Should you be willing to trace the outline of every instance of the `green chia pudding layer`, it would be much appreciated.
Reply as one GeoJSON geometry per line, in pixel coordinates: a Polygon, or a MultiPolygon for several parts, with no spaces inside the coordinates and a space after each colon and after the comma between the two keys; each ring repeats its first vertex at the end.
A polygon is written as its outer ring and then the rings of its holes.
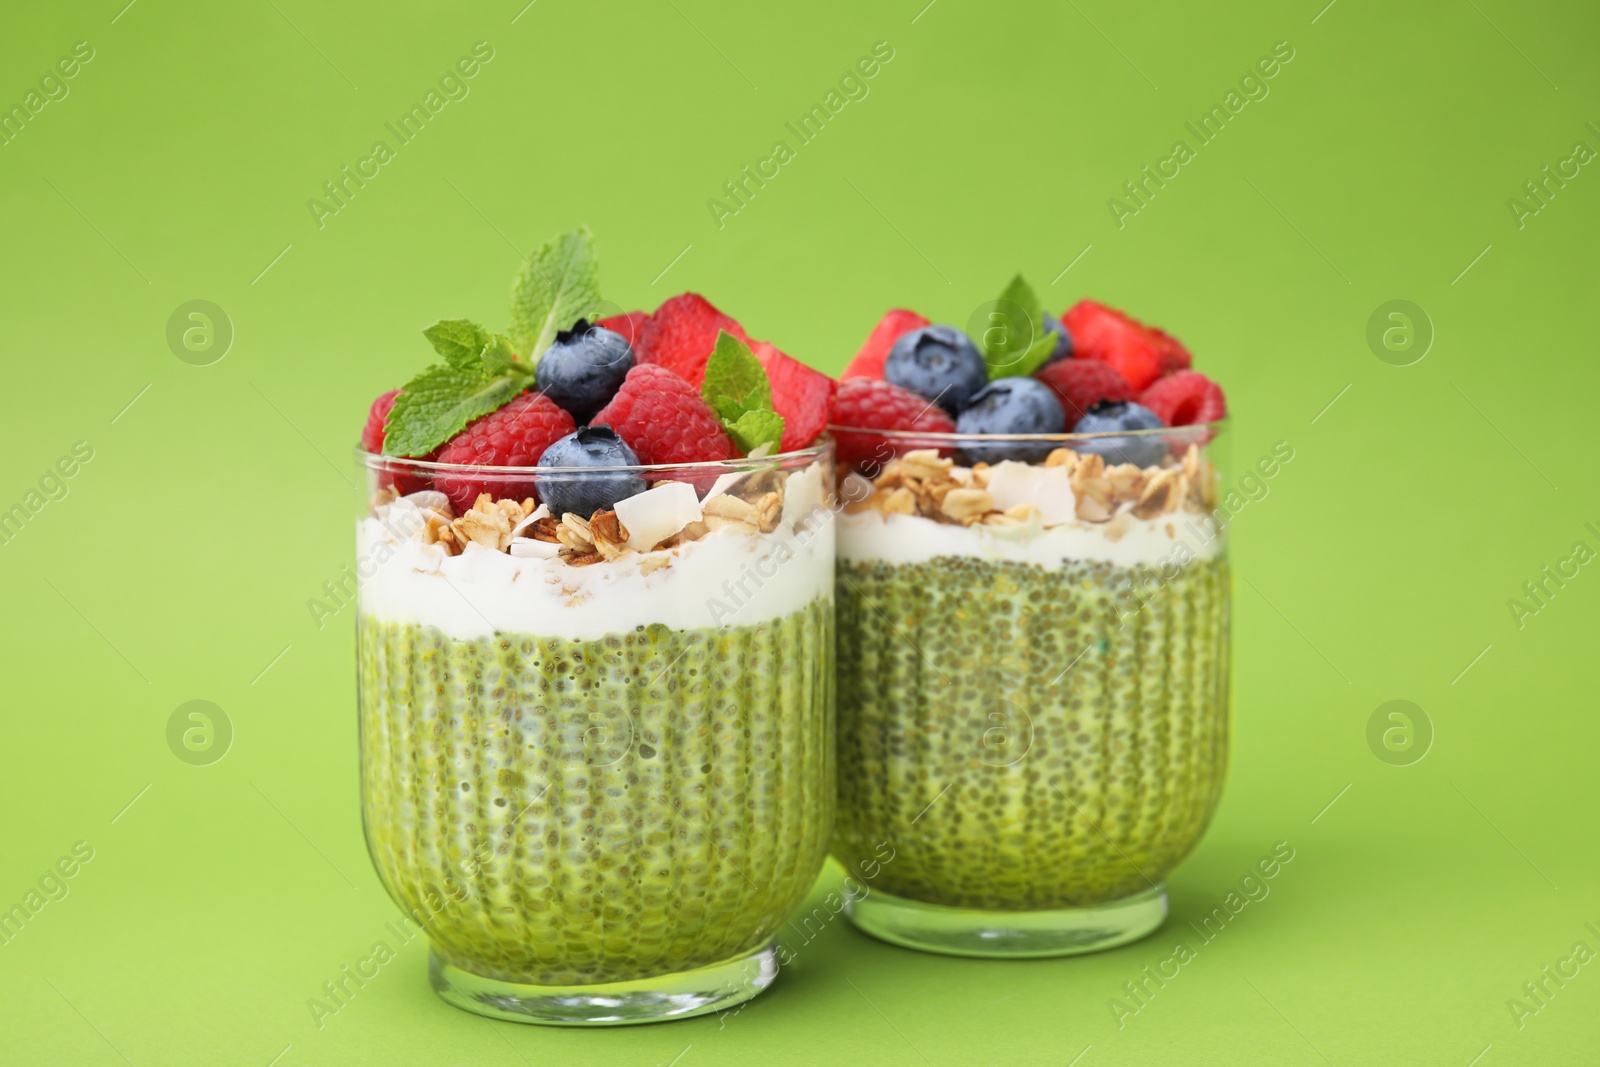
{"type": "Polygon", "coordinates": [[[358,626],[363,815],[370,850],[389,893],[425,927],[441,960],[492,979],[546,986],[623,982],[707,966],[751,951],[766,941],[809,890],[826,854],[835,798],[833,718],[833,604],[822,595],[799,610],[746,625],[675,629],[656,623],[586,641],[503,632],[463,640],[429,626],[362,615],[358,626]]]}
{"type": "Polygon", "coordinates": [[[997,910],[1039,910],[1105,903],[1139,892],[1168,873],[1197,843],[1220,795],[1227,753],[1229,570],[1222,555],[1193,558],[1173,576],[1148,564],[1066,559],[1053,564],[952,554],[899,562],[846,558],[850,539],[842,535],[837,574],[840,789],[833,851],[848,868],[871,857],[874,843],[892,841],[897,858],[884,866],[877,887],[910,899],[945,905],[997,910]]]}

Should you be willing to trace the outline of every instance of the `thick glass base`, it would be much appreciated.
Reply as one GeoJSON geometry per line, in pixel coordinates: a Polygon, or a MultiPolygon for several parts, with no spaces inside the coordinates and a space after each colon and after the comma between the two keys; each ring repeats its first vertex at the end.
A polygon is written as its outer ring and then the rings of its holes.
{"type": "Polygon", "coordinates": [[[1120,900],[1085,907],[1034,911],[995,911],[944,906],[912,900],[875,889],[866,897],[849,901],[845,910],[852,923],[868,934],[897,945],[930,952],[961,956],[999,958],[1037,958],[1082,954],[1119,946],[1145,937],[1160,927],[1168,912],[1165,888],[1159,885],[1120,900]]]}
{"type": "Polygon", "coordinates": [[[772,983],[778,972],[777,952],[772,941],[748,954],[697,970],[625,982],[563,987],[525,985],[483,977],[447,963],[430,950],[429,976],[432,987],[444,1000],[467,1011],[507,1021],[548,1025],[609,1026],[640,1024],[696,1016],[725,1009],[754,997],[772,983]]]}

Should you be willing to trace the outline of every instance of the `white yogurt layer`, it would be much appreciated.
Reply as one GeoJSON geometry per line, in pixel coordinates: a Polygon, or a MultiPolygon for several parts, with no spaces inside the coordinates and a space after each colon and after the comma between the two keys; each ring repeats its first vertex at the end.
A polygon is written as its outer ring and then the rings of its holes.
{"type": "Polygon", "coordinates": [[[1070,561],[1102,561],[1125,567],[1140,564],[1155,566],[1171,561],[1184,562],[1186,558],[1212,558],[1220,552],[1226,536],[1210,517],[1182,511],[1145,520],[1127,513],[1123,533],[1115,540],[1107,536],[1105,523],[1095,524],[1074,520],[1047,527],[1039,521],[1016,526],[956,525],[907,514],[882,515],[874,508],[843,515],[838,520],[838,551],[841,558],[853,561],[880,561],[896,565],[924,562],[942,556],[975,557],[988,560],[1033,563],[1052,569],[1070,561]]]}
{"type": "Polygon", "coordinates": [[[784,515],[776,532],[752,535],[723,529],[669,550],[625,555],[578,568],[558,559],[515,556],[470,542],[459,556],[450,556],[441,546],[424,544],[412,530],[371,516],[358,522],[359,611],[380,620],[433,626],[460,641],[503,632],[586,641],[656,623],[678,630],[749,625],[792,614],[832,592],[835,533],[832,513],[821,502],[821,468],[816,466],[788,475],[784,515]]]}

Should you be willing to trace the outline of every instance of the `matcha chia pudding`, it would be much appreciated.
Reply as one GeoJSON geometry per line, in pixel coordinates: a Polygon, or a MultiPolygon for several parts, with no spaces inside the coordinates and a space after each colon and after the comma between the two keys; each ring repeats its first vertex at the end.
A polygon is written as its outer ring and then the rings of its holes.
{"type": "Polygon", "coordinates": [[[404,399],[427,390],[426,375],[375,402],[360,455],[369,493],[358,522],[358,649],[362,806],[369,851],[386,889],[430,937],[432,985],[447,1001],[479,1013],[526,1022],[614,1024],[683,1017],[720,1009],[761,992],[777,975],[774,934],[811,887],[825,858],[835,802],[832,457],[822,430],[828,406],[796,419],[789,391],[819,375],[769,346],[758,356],[703,299],[688,293],[657,310],[560,329],[526,372],[515,342],[457,322],[428,331],[447,362],[466,344],[487,365],[502,339],[515,355],[491,366],[514,379],[503,403],[440,437],[404,399]]]}
{"type": "Polygon", "coordinates": [[[906,946],[964,955],[1047,956],[1111,947],[1151,933],[1166,916],[1163,879],[1199,841],[1221,794],[1228,744],[1229,575],[1214,466],[1225,409],[1220,388],[1189,368],[1189,354],[1173,338],[1087,300],[1061,317],[1039,315],[1032,344],[999,351],[906,312],[891,312],[839,385],[832,426],[843,466],[838,542],[839,799],[832,851],[850,870],[869,861],[880,841],[895,847],[868,894],[850,903],[850,918],[869,933],[906,946]]]}

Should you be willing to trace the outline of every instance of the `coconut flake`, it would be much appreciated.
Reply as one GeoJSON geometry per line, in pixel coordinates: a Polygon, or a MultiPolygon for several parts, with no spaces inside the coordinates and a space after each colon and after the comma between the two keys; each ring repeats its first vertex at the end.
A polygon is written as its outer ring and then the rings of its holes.
{"type": "Polygon", "coordinates": [[[515,539],[520,537],[523,530],[531,526],[539,520],[550,516],[550,511],[546,504],[541,503],[527,516],[518,522],[511,530],[511,537],[515,539]]]}
{"type": "Polygon", "coordinates": [[[1032,505],[1040,511],[1042,524],[1047,527],[1075,519],[1075,499],[1065,466],[1044,467],[1008,460],[995,465],[990,472],[988,488],[997,509],[1003,511],[1020,504],[1032,505]]]}
{"type": "Polygon", "coordinates": [[[702,502],[724,493],[734,484],[747,475],[748,471],[730,471],[718,476],[705,496],[702,502]]]}
{"type": "Polygon", "coordinates": [[[421,490],[406,495],[400,499],[410,502],[420,508],[426,510],[430,510],[447,515],[451,515],[451,507],[449,499],[445,493],[435,490],[421,490]]]}
{"type": "Polygon", "coordinates": [[[803,470],[792,473],[786,478],[783,512],[781,522],[785,528],[791,528],[821,508],[823,502],[822,489],[822,465],[816,462],[803,470]]]}
{"type": "Polygon", "coordinates": [[[554,558],[561,552],[562,544],[555,542],[546,542],[531,538],[513,538],[509,547],[509,552],[513,557],[547,559],[554,558]]]}
{"type": "Polygon", "coordinates": [[[680,532],[685,526],[702,518],[702,506],[694,487],[685,482],[664,482],[644,492],[617,502],[615,509],[618,518],[629,533],[628,546],[639,552],[649,551],[662,541],[680,532]]]}

